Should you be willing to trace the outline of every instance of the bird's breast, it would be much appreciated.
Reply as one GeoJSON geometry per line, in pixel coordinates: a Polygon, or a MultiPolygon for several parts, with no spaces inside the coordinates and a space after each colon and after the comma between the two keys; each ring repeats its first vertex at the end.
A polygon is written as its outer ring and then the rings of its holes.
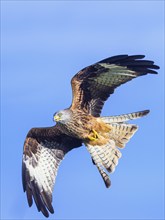
{"type": "Polygon", "coordinates": [[[93,122],[94,121],[90,120],[89,115],[84,116],[83,114],[83,116],[79,115],[77,117],[77,115],[71,118],[73,119],[71,120],[65,124],[61,124],[60,127],[61,127],[61,131],[70,136],[75,137],[80,139],[84,139],[89,133],[93,126],[93,122]]]}

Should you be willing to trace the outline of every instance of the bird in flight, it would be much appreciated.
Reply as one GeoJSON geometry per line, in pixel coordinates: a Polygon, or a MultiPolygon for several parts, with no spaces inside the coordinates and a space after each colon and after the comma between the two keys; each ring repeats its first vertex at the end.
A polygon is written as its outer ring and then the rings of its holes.
{"type": "Polygon", "coordinates": [[[71,80],[72,90],[72,103],[70,107],[55,113],[54,116],[55,126],[42,128],[32,128],[28,133],[24,143],[22,166],[22,179],[24,192],[26,192],[28,204],[31,208],[34,199],[36,205],[39,212],[41,211],[45,217],[49,217],[49,212],[54,213],[52,202],[52,193],[58,168],[66,153],[75,148],[81,147],[83,143],[91,155],[93,164],[96,166],[107,188],[112,184],[107,173],[113,172],[121,155],[120,148],[124,148],[126,144],[138,129],[138,126],[134,124],[128,124],[127,121],[139,118],[148,114],[150,110],[146,110],[122,115],[102,117],[100,116],[104,103],[117,87],[137,77],[148,74],[156,74],[159,67],[152,61],[144,60],[145,55],[118,55],[102,60],[79,71],[71,80]]]}

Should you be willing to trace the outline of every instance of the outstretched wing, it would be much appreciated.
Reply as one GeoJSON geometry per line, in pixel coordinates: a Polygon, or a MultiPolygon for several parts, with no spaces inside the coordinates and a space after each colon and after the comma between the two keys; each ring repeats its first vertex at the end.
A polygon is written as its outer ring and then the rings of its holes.
{"type": "Polygon", "coordinates": [[[48,209],[50,213],[54,213],[54,210],[52,206],[52,193],[56,175],[57,175],[57,171],[60,163],[64,157],[66,153],[74,148],[81,146],[81,141],[75,138],[72,138],[64,134],[59,130],[57,126],[47,128],[34,128],[30,130],[26,138],[24,145],[23,157],[22,166],[22,179],[24,192],[26,192],[29,206],[32,206],[33,200],[35,201],[38,211],[40,211],[47,217],[49,216],[48,209]]]}
{"type": "Polygon", "coordinates": [[[139,76],[145,75],[148,73],[156,74],[157,73],[154,69],[159,69],[159,67],[155,65],[153,61],[140,60],[146,56],[142,55],[136,55],[132,56],[124,55],[120,55],[118,56],[110,57],[87,67],[78,72],[72,79],[71,83],[72,85],[73,100],[72,101],[71,109],[80,109],[96,117],[100,115],[104,103],[108,98],[114,91],[114,89],[122,84],[127,82],[139,76]]]}

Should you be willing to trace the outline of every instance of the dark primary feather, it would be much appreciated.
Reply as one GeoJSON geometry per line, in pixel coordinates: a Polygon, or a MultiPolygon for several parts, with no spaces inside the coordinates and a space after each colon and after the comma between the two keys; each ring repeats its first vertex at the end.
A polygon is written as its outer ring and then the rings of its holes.
{"type": "Polygon", "coordinates": [[[48,128],[34,128],[30,130],[26,138],[24,146],[23,158],[22,165],[22,178],[23,188],[26,193],[29,206],[32,206],[34,200],[37,207],[38,211],[40,211],[47,217],[49,216],[49,212],[54,214],[54,210],[52,206],[52,193],[56,175],[59,165],[63,158],[66,153],[74,148],[81,147],[81,141],[75,138],[72,138],[66,135],[61,133],[61,131],[56,126],[48,128]]]}
{"type": "Polygon", "coordinates": [[[135,55],[131,56],[125,55],[121,55],[117,56],[114,56],[100,61],[79,71],[72,79],[71,83],[72,83],[73,98],[71,107],[73,110],[77,108],[82,109],[89,114],[91,114],[96,117],[100,116],[101,111],[104,103],[117,87],[124,83],[125,83],[139,76],[145,75],[148,73],[156,74],[158,72],[154,71],[160,68],[156,64],[155,66],[153,61],[145,60],[141,60],[146,56],[142,55],[135,55]]]}

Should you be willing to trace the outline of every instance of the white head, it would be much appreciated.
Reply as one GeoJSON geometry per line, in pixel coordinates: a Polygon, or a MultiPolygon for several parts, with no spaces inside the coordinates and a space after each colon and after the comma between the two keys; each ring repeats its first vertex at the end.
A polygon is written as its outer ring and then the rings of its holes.
{"type": "Polygon", "coordinates": [[[56,112],[53,116],[53,120],[60,123],[65,124],[71,119],[71,111],[68,109],[64,109],[66,110],[62,110],[58,112],[56,112]]]}

